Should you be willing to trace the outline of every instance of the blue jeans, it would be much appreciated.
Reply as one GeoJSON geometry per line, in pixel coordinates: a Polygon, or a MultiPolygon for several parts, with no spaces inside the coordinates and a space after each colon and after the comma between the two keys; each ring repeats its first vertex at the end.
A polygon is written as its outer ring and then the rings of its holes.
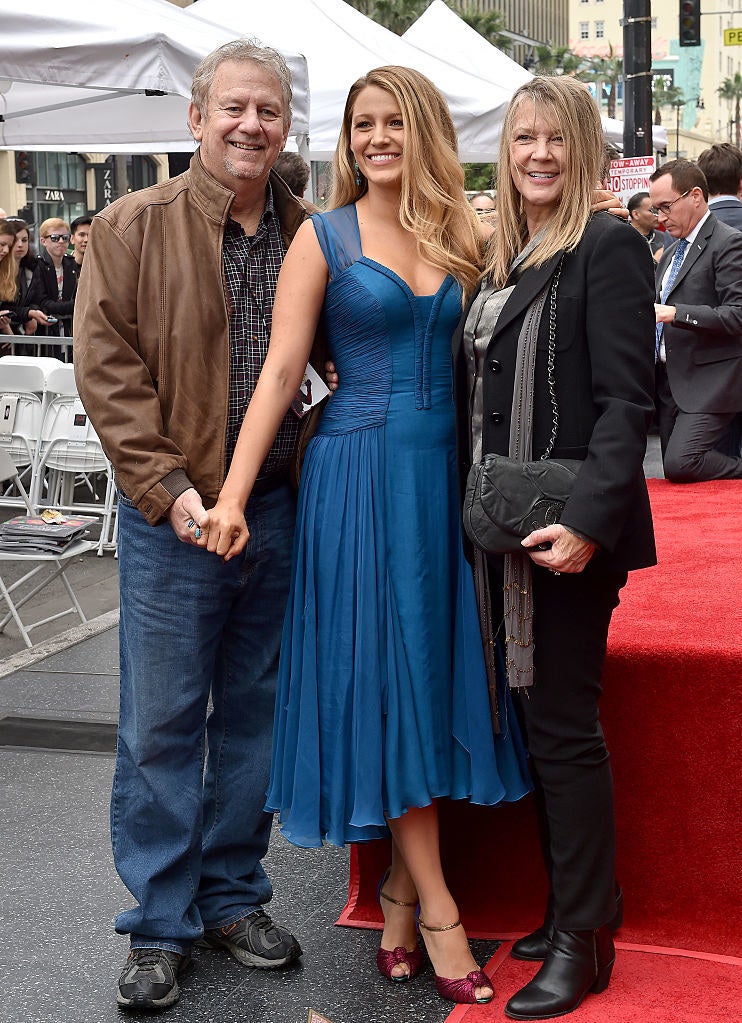
{"type": "Polygon", "coordinates": [[[121,693],[117,756],[111,803],[111,825],[114,860],[120,877],[140,905],[117,915],[116,932],[130,934],[132,948],[153,946],[183,953],[208,929],[232,923],[271,900],[272,888],[260,862],[268,847],[272,817],[263,811],[269,772],[276,679],[283,618],[289,585],[296,500],[287,485],[251,499],[245,511],[251,534],[245,553],[226,564],[214,554],[180,542],[167,521],[152,528],[123,496],[119,508],[120,638],[121,693]],[[214,708],[207,714],[210,694],[214,708]]]}

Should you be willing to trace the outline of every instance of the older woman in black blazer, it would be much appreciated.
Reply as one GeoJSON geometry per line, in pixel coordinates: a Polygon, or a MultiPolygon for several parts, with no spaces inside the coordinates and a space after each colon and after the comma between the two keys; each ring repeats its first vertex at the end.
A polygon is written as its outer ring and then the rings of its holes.
{"type": "Polygon", "coordinates": [[[485,276],[453,341],[462,468],[491,452],[527,459],[548,455],[584,461],[560,522],[531,534],[506,569],[501,557],[478,555],[483,619],[504,642],[510,683],[523,697],[516,701],[527,738],[538,798],[543,849],[552,889],[543,926],[513,946],[515,957],[544,961],[534,979],[507,1003],[506,1014],[515,1019],[545,1019],[573,1011],[587,993],[607,987],[615,954],[610,929],[618,924],[612,777],[597,710],[609,623],[628,571],[655,564],[655,551],[650,509],[642,467],[653,404],[654,368],[653,261],[639,233],[607,213],[590,213],[591,193],[598,179],[602,157],[602,134],[598,112],[586,88],[569,78],[536,78],[516,91],[505,119],[498,172],[498,215],[485,276]],[[532,396],[513,414],[518,360],[521,380],[533,374],[532,396]],[[529,365],[525,353],[529,337],[536,353],[529,365]]]}

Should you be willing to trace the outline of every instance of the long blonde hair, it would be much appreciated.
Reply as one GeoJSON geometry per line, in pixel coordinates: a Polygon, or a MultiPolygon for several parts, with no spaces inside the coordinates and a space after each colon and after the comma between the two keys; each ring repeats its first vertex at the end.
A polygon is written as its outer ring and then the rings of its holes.
{"type": "Polygon", "coordinates": [[[471,293],[479,280],[483,249],[477,216],[466,200],[463,170],[458,160],[456,132],[445,99],[429,79],[416,70],[398,66],[376,68],[352,85],[346,101],[339,140],[333,163],[333,182],[328,208],[333,209],[355,202],[367,192],[367,180],[356,168],[350,145],[353,109],[359,93],[368,86],[376,86],[391,94],[399,105],[404,127],[400,212],[400,224],[415,236],[420,256],[428,262],[449,272],[461,285],[465,295],[471,293]]]}
{"type": "Polygon", "coordinates": [[[569,77],[536,77],[515,92],[504,118],[497,177],[498,215],[494,233],[489,243],[484,277],[491,278],[496,287],[502,287],[507,280],[511,263],[527,242],[528,232],[521,196],[514,179],[510,151],[516,120],[526,102],[532,104],[534,113],[542,116],[563,136],[565,162],[562,195],[553,217],[547,225],[542,240],[524,261],[523,266],[541,265],[561,249],[569,251],[579,243],[590,216],[593,191],[598,185],[603,157],[603,133],[597,106],[584,85],[569,77]]]}
{"type": "Polygon", "coordinates": [[[17,266],[13,257],[13,251],[17,229],[13,223],[0,218],[0,235],[12,236],[14,241],[6,255],[0,262],[0,301],[11,302],[17,300],[17,266]]]}

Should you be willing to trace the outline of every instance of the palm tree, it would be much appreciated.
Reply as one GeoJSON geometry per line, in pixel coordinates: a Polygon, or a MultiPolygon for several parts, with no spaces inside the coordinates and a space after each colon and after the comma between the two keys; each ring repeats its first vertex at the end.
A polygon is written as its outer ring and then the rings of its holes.
{"type": "Polygon", "coordinates": [[[654,125],[662,125],[661,112],[661,107],[666,106],[682,104],[684,101],[682,89],[673,85],[668,85],[664,77],[658,76],[654,82],[652,90],[652,102],[654,110],[654,125]]]}
{"type": "Polygon", "coordinates": [[[740,123],[740,105],[742,98],[742,75],[739,71],[734,74],[733,78],[728,78],[724,79],[721,85],[717,90],[718,95],[723,99],[734,103],[735,144],[739,149],[740,145],[741,130],[740,123]]]}
{"type": "Polygon", "coordinates": [[[396,34],[402,35],[425,10],[429,4],[430,0],[372,0],[349,0],[351,5],[396,34]]]}
{"type": "Polygon", "coordinates": [[[531,67],[534,72],[545,75],[562,74],[571,75],[577,73],[583,62],[581,58],[566,47],[537,46],[536,49],[535,60],[531,67]]]}
{"type": "Polygon", "coordinates": [[[611,43],[609,43],[607,56],[589,58],[581,71],[577,75],[583,81],[594,82],[598,88],[607,88],[607,115],[614,119],[616,115],[616,101],[618,84],[623,74],[623,60],[617,57],[611,43]]]}

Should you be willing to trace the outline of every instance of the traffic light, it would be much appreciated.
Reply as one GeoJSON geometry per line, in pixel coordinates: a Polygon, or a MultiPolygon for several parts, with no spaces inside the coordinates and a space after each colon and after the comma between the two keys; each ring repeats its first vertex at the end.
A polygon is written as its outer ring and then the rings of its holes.
{"type": "Polygon", "coordinates": [[[16,171],[16,180],[18,184],[34,185],[34,167],[32,154],[24,151],[16,151],[15,155],[16,171]]]}
{"type": "Polygon", "coordinates": [[[679,21],[679,47],[695,47],[701,45],[700,8],[700,0],[680,0],[679,21]]]}

